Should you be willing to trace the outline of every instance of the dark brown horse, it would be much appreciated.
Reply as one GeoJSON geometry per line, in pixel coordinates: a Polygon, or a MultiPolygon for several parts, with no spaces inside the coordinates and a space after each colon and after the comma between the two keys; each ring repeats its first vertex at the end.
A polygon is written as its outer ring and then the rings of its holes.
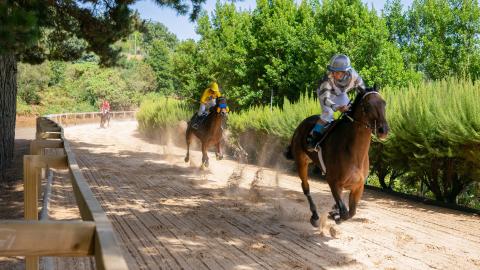
{"type": "Polygon", "coordinates": [[[188,124],[186,132],[187,154],[186,152],[185,162],[189,162],[189,150],[193,133],[200,140],[202,145],[202,168],[208,167],[209,164],[207,152],[211,145],[216,145],[216,158],[219,160],[223,159],[221,145],[223,137],[223,130],[225,126],[228,112],[226,104],[226,99],[222,97],[216,99],[216,105],[210,108],[210,112],[206,118],[199,125],[196,129],[192,127],[193,119],[198,116],[194,115],[188,124]]]}
{"type": "Polygon", "coordinates": [[[329,185],[336,204],[334,207],[339,210],[330,213],[337,223],[341,220],[347,220],[355,215],[357,205],[363,193],[364,187],[364,181],[368,175],[369,167],[369,158],[368,154],[372,132],[382,139],[386,137],[388,132],[388,126],[385,116],[385,103],[376,88],[371,88],[357,94],[349,112],[345,113],[321,143],[321,152],[324,165],[323,167],[318,152],[308,152],[306,146],[309,134],[319,117],[318,115],[307,117],[296,129],[286,153],[286,157],[295,160],[299,176],[302,181],[302,189],[308,200],[312,215],[310,221],[313,226],[319,227],[319,217],[310,193],[308,181],[308,164],[312,162],[318,166],[326,168],[326,179],[329,185]],[[343,190],[350,190],[348,211],[342,199],[341,195],[343,190]]]}
{"type": "Polygon", "coordinates": [[[101,113],[101,117],[100,121],[101,119],[100,126],[101,128],[105,128],[105,126],[109,127],[109,126],[111,115],[109,111],[106,111],[101,113]]]}

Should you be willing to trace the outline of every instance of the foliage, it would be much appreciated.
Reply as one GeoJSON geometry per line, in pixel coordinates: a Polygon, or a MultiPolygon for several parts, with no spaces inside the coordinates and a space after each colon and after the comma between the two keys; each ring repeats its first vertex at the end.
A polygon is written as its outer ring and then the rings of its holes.
{"type": "Polygon", "coordinates": [[[438,200],[450,202],[455,202],[457,196],[474,181],[480,180],[478,149],[480,149],[480,108],[477,104],[480,100],[480,87],[469,80],[448,79],[438,82],[432,82],[424,83],[419,86],[412,86],[402,91],[391,91],[388,97],[388,113],[391,130],[388,140],[384,144],[387,163],[392,165],[396,170],[409,172],[403,179],[412,184],[423,182],[438,200]]]}
{"type": "Polygon", "coordinates": [[[102,97],[107,98],[110,102],[113,110],[129,109],[138,106],[141,96],[156,89],[156,82],[154,73],[149,65],[140,61],[130,60],[127,68],[103,68],[94,62],[87,62],[71,64],[63,62],[46,62],[40,65],[19,64],[19,72],[18,81],[19,93],[16,104],[22,105],[17,109],[17,114],[38,114],[67,112],[94,111],[98,110],[102,97]]]}
{"type": "Polygon", "coordinates": [[[197,60],[196,62],[197,48],[196,43],[192,40],[188,40],[181,43],[176,47],[175,52],[172,59],[173,68],[172,69],[172,74],[176,74],[173,79],[175,92],[175,95],[183,98],[189,100],[196,100],[197,95],[200,95],[197,80],[197,60]]]}
{"type": "Polygon", "coordinates": [[[152,68],[155,73],[157,84],[157,91],[165,95],[171,95],[173,92],[173,75],[171,69],[171,53],[167,43],[163,40],[154,40],[149,47],[149,52],[146,61],[152,68]]]}
{"type": "Polygon", "coordinates": [[[237,136],[240,134],[249,130],[271,135],[279,138],[286,143],[290,140],[293,133],[298,124],[307,117],[318,113],[319,109],[319,104],[317,100],[307,95],[302,95],[297,102],[291,102],[287,99],[284,100],[283,107],[274,106],[271,110],[269,106],[256,106],[244,111],[233,113],[229,115],[228,126],[231,132],[237,136]]]}
{"type": "Polygon", "coordinates": [[[175,34],[171,33],[163,23],[149,21],[145,23],[145,29],[143,35],[143,43],[147,46],[151,44],[155,41],[160,40],[164,41],[169,49],[173,50],[178,43],[178,40],[175,34]]]}
{"type": "Polygon", "coordinates": [[[269,103],[281,105],[285,97],[294,101],[305,91],[312,93],[325,72],[325,68],[332,55],[336,53],[345,53],[350,55],[354,66],[371,86],[375,83],[383,85],[399,86],[420,81],[420,74],[407,67],[403,62],[399,48],[389,38],[389,33],[385,21],[359,1],[323,1],[321,5],[316,2],[303,1],[298,7],[293,0],[280,0],[276,1],[258,0],[254,11],[236,11],[234,4],[218,2],[213,15],[202,14],[199,19],[197,31],[201,37],[199,43],[185,45],[181,43],[173,56],[174,74],[185,77],[175,78],[175,88],[187,89],[195,92],[181,96],[197,97],[210,80],[216,79],[229,97],[233,108],[244,108],[254,105],[269,103]],[[183,50],[188,48],[188,54],[183,50]]]}
{"type": "Polygon", "coordinates": [[[480,76],[480,53],[478,49],[480,45],[480,9],[479,2],[475,0],[456,1],[440,0],[422,0],[414,1],[411,7],[404,11],[399,0],[388,1],[384,11],[384,16],[390,32],[390,39],[396,43],[401,51],[405,64],[424,74],[426,78],[436,80],[451,76],[463,77],[468,76],[477,80],[480,76]]]}
{"type": "Polygon", "coordinates": [[[157,94],[149,94],[144,98],[136,115],[140,130],[145,132],[177,124],[178,122],[182,120],[186,121],[192,116],[192,111],[185,102],[172,98],[157,94]]]}
{"type": "Polygon", "coordinates": [[[44,63],[44,64],[36,66],[32,66],[27,64],[18,64],[18,96],[24,101],[26,105],[36,105],[40,104],[41,100],[40,94],[45,91],[48,86],[50,79],[50,69],[48,68],[48,64],[44,63]]]}

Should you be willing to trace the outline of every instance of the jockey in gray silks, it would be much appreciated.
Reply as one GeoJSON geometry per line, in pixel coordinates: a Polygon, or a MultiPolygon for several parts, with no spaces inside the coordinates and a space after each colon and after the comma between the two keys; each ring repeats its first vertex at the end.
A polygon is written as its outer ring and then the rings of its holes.
{"type": "Polygon", "coordinates": [[[351,67],[350,60],[346,55],[340,54],[332,57],[330,63],[327,67],[328,72],[320,83],[319,87],[317,90],[318,99],[321,105],[322,113],[319,119],[310,133],[310,135],[307,141],[307,151],[318,151],[319,148],[317,144],[326,128],[333,120],[334,111],[345,112],[349,110],[349,99],[347,95],[348,92],[353,89],[359,89],[364,90],[365,86],[363,81],[359,74],[351,67]]]}

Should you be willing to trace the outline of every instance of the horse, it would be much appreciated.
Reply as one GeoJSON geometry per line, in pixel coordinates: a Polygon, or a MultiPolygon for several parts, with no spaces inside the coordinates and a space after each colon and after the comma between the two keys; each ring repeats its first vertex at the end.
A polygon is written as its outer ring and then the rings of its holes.
{"type": "Polygon", "coordinates": [[[111,115],[109,111],[103,111],[101,114],[101,119],[100,126],[101,128],[105,128],[105,124],[106,124],[108,128],[109,127],[109,123],[110,121],[111,115]]]}
{"type": "Polygon", "coordinates": [[[216,101],[216,105],[210,108],[210,113],[206,117],[199,125],[196,129],[192,127],[192,125],[194,118],[199,116],[194,115],[189,122],[186,132],[187,154],[186,152],[185,162],[189,162],[189,152],[192,136],[193,135],[200,139],[202,146],[202,168],[208,167],[209,163],[209,159],[207,153],[208,150],[211,145],[216,145],[216,156],[217,160],[223,159],[221,144],[223,136],[223,132],[226,122],[228,111],[225,98],[219,97],[216,101]]]}
{"type": "Polygon", "coordinates": [[[335,201],[334,211],[330,212],[330,216],[338,224],[342,221],[353,217],[356,213],[357,205],[362,196],[364,189],[364,181],[368,175],[369,169],[369,159],[368,155],[372,133],[380,139],[386,138],[389,128],[385,116],[385,109],[386,103],[382,98],[377,87],[359,91],[348,112],[344,113],[340,119],[331,124],[331,129],[326,131],[320,143],[321,151],[317,152],[307,152],[307,137],[320,116],[316,115],[304,119],[296,129],[285,154],[287,158],[295,161],[303,192],[307,198],[312,215],[309,222],[315,227],[319,227],[319,218],[315,204],[310,194],[308,179],[308,165],[312,162],[322,169],[326,173],[325,177],[335,201]],[[350,190],[348,211],[342,199],[341,195],[343,190],[350,190]]]}

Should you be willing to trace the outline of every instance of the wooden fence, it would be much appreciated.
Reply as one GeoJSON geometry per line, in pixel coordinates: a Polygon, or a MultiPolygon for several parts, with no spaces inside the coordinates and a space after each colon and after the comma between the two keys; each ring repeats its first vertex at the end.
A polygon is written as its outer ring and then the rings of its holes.
{"type": "MultiPolygon", "coordinates": [[[[84,113],[70,113],[56,114],[46,115],[45,117],[54,121],[60,125],[77,124],[88,122],[93,122],[98,121],[99,123],[101,116],[101,112],[86,112],[84,113]]],[[[136,111],[118,111],[116,112],[110,112],[112,121],[114,119],[131,119],[135,117],[136,111]]]]}
{"type": "MultiPolygon", "coordinates": [[[[37,126],[36,139],[31,142],[29,155],[24,155],[24,188],[25,220],[0,220],[0,256],[26,256],[26,270],[39,270],[39,256],[69,256],[94,256],[97,269],[114,270],[123,270],[128,268],[114,235],[113,228],[101,206],[94,196],[82,174],[68,141],[64,137],[63,128],[57,124],[62,122],[62,119],[80,119],[84,119],[88,116],[93,119],[98,115],[94,113],[86,113],[82,114],[63,114],[37,118],[37,126]],[[44,214],[39,221],[39,199],[43,192],[44,208],[48,203],[49,184],[51,181],[49,168],[67,169],[69,170],[75,198],[81,215],[81,221],[56,221],[48,220],[44,214]],[[57,120],[56,123],[49,118],[57,120]]],[[[135,112],[116,112],[112,115],[131,117],[135,112]]]]}

